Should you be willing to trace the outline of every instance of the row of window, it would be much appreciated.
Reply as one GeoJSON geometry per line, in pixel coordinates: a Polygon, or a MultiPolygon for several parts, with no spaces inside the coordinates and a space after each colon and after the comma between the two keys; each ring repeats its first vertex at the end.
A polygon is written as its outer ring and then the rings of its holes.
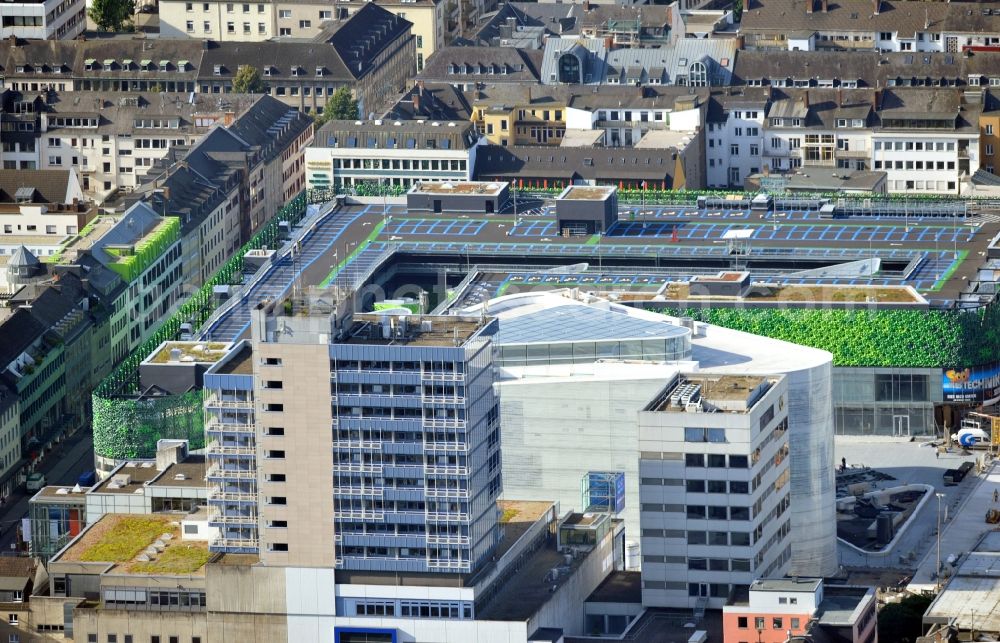
{"type": "Polygon", "coordinates": [[[355,616],[397,616],[413,618],[434,618],[471,619],[473,614],[472,603],[455,601],[390,600],[358,600],[355,604],[355,616]]]}
{"type": "MultiPolygon", "coordinates": [[[[180,643],[180,637],[172,635],[164,637],[158,635],[153,635],[149,639],[150,643],[161,643],[162,639],[165,638],[167,643],[180,643]]],[[[87,643],[99,643],[99,638],[97,633],[89,633],[87,636],[87,643]]],[[[107,634],[106,643],[119,643],[119,638],[117,634],[107,634]]],[[[121,638],[121,643],[134,643],[134,638],[132,634],[124,634],[121,638]]],[[[190,640],[193,643],[201,643],[203,637],[197,636],[192,636],[190,640]]],[[[11,638],[9,643],[18,643],[18,640],[11,638]]]]}

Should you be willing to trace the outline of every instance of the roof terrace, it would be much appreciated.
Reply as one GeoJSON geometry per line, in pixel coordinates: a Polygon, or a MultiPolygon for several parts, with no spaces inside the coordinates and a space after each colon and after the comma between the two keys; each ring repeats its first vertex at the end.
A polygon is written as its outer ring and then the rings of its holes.
{"type": "Polygon", "coordinates": [[[409,193],[450,194],[481,195],[499,195],[505,187],[506,183],[496,182],[468,181],[464,182],[452,181],[438,182],[416,182],[409,193]]]}
{"type": "Polygon", "coordinates": [[[367,344],[424,346],[460,346],[470,339],[493,318],[488,318],[485,322],[481,317],[445,316],[390,315],[383,313],[361,313],[353,315],[353,324],[344,343],[367,344]]]}
{"type": "Polygon", "coordinates": [[[657,412],[718,412],[747,413],[771,386],[772,380],[761,376],[747,375],[726,375],[708,376],[678,375],[654,400],[645,410],[657,412]]]}
{"type": "Polygon", "coordinates": [[[83,563],[109,563],[109,569],[132,574],[203,574],[209,555],[207,541],[181,540],[180,524],[168,516],[107,514],[89,527],[57,555],[52,562],[83,563]]]}

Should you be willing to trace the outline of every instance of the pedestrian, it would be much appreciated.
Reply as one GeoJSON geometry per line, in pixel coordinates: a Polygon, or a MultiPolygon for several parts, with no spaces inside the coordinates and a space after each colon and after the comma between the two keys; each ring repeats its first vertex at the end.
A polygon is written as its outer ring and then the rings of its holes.
{"type": "Polygon", "coordinates": [[[842,457],[842,471],[846,471],[847,464],[846,461],[846,457],[842,457]]]}
{"type": "Polygon", "coordinates": [[[1000,502],[1000,492],[998,492],[995,488],[993,495],[993,502],[996,504],[999,500],[1000,502]]]}
{"type": "Polygon", "coordinates": [[[936,458],[939,459],[940,457],[940,450],[938,449],[935,450],[936,458]]]}

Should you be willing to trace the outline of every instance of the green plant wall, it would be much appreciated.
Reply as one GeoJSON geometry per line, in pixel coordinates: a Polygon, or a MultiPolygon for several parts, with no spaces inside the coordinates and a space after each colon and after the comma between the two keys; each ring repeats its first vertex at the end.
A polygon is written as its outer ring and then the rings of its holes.
{"type": "MultiPolygon", "coordinates": [[[[984,310],[971,311],[858,310],[789,308],[785,309],[751,308],[742,309],[720,308],[688,308],[681,313],[704,322],[825,350],[833,353],[835,366],[855,366],[964,368],[994,362],[1000,355],[1000,313],[995,305],[984,310]]],[[[665,310],[669,315],[679,312],[665,310]]]]}
{"type": "Polygon", "coordinates": [[[118,459],[155,458],[157,439],[177,439],[188,440],[190,450],[204,448],[204,434],[202,400],[202,390],[182,394],[145,399],[120,397],[93,397],[93,435],[95,452],[104,457],[118,459]]]}

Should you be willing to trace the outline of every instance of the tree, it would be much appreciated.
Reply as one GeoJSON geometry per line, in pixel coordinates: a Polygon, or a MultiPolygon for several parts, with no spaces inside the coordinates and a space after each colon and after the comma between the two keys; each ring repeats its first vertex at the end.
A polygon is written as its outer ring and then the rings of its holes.
{"type": "Polygon", "coordinates": [[[353,97],[350,88],[343,86],[336,90],[332,96],[327,100],[323,113],[316,117],[315,123],[317,127],[332,119],[345,120],[353,120],[358,118],[358,103],[353,97]]]}
{"type": "Polygon", "coordinates": [[[95,23],[98,31],[108,32],[131,31],[132,27],[132,19],[135,12],[135,0],[93,0],[93,4],[88,11],[88,15],[95,23]]]}
{"type": "Polygon", "coordinates": [[[251,65],[240,65],[233,79],[233,92],[242,94],[251,93],[263,93],[265,89],[264,83],[260,72],[257,68],[251,65]]]}
{"type": "Polygon", "coordinates": [[[922,617],[931,603],[931,598],[920,595],[911,595],[904,598],[898,603],[891,603],[882,608],[878,615],[878,635],[881,640],[903,643],[913,643],[922,633],[922,617]]]}

